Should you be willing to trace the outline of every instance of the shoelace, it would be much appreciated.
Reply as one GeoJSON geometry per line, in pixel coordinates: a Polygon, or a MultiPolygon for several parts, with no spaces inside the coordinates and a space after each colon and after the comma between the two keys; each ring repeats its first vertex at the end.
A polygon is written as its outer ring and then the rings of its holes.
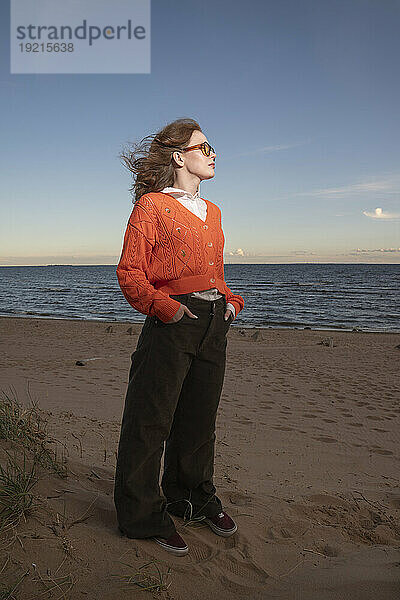
{"type": "MultiPolygon", "coordinates": [[[[194,522],[195,521],[201,521],[205,519],[205,515],[203,515],[199,517],[192,517],[193,513],[193,506],[190,500],[191,499],[187,499],[183,498],[182,499],[167,503],[167,507],[172,504],[183,501],[188,503],[189,506],[186,509],[184,515],[184,521],[194,522]],[[189,507],[189,518],[187,518],[187,511],[189,507]]],[[[218,514],[218,518],[221,518],[225,516],[225,512],[220,512],[222,513],[218,514]]],[[[207,504],[214,496],[210,496],[209,500],[205,503],[207,504]]],[[[191,493],[190,491],[189,498],[191,498],[191,493]]],[[[202,508],[205,506],[204,504],[202,508]]]]}
{"type": "Polygon", "coordinates": [[[201,521],[205,519],[205,516],[196,517],[192,517],[193,513],[193,506],[191,502],[189,500],[185,499],[181,499],[173,502],[167,503],[167,506],[179,502],[184,501],[188,503],[190,509],[188,518],[186,518],[186,514],[187,508],[184,515],[184,520],[193,521],[201,521]]]}

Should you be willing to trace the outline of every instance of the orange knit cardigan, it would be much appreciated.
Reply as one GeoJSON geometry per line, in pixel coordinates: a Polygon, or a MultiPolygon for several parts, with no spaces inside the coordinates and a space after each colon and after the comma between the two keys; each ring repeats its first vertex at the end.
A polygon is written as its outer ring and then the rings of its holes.
{"type": "Polygon", "coordinates": [[[169,321],[176,313],[180,306],[179,302],[169,296],[190,293],[216,287],[236,309],[236,317],[244,305],[244,299],[239,295],[233,294],[224,281],[223,249],[224,245],[224,237],[221,225],[221,212],[217,205],[207,200],[207,214],[205,222],[192,213],[170,194],[150,192],[144,195],[135,203],[126,228],[121,256],[116,271],[120,287],[126,299],[135,309],[144,314],[154,315],[164,322],[169,321]]]}

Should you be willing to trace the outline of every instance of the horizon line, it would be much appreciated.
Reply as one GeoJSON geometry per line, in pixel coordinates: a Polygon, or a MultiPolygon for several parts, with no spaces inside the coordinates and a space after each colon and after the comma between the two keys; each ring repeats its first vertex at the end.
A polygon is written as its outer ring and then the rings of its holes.
{"type": "MultiPolygon", "coordinates": [[[[252,262],[228,263],[224,263],[224,265],[275,265],[280,264],[284,265],[289,264],[317,264],[326,265],[333,264],[346,265],[351,264],[358,265],[362,264],[375,265],[400,265],[400,259],[399,262],[338,262],[334,261],[324,262],[313,261],[291,262],[266,262],[258,263],[252,262]]],[[[23,265],[19,264],[9,265],[0,265],[0,268],[21,267],[53,267],[55,266],[60,267],[64,266],[73,267],[79,267],[83,266],[88,267],[106,266],[117,267],[118,263],[114,264],[96,263],[84,263],[80,264],[72,263],[50,263],[46,264],[31,264],[23,265]]]]}

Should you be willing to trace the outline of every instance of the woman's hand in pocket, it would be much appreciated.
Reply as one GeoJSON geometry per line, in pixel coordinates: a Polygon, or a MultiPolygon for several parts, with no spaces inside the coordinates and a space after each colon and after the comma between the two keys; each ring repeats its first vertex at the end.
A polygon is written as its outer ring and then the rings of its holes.
{"type": "Polygon", "coordinates": [[[191,318],[198,318],[198,316],[194,315],[186,305],[182,304],[181,304],[177,312],[172,318],[172,319],[166,322],[168,324],[176,323],[176,322],[180,321],[184,314],[185,313],[191,318]]]}

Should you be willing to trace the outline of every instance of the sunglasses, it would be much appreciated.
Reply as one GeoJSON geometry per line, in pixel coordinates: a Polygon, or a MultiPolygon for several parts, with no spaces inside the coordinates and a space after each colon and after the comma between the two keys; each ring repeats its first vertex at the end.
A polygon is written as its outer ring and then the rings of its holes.
{"type": "Polygon", "coordinates": [[[203,143],[184,148],[179,148],[163,142],[157,138],[155,138],[155,141],[159,143],[161,145],[168,148],[175,148],[180,151],[184,152],[192,150],[199,149],[202,151],[203,155],[209,157],[211,153],[211,152],[215,154],[216,154],[215,149],[207,142],[203,142],[203,143]]]}
{"type": "Polygon", "coordinates": [[[182,151],[188,151],[196,149],[201,149],[201,150],[203,154],[204,155],[208,157],[210,156],[211,152],[215,154],[215,149],[207,142],[203,142],[203,143],[188,147],[182,149],[182,151]]]}

